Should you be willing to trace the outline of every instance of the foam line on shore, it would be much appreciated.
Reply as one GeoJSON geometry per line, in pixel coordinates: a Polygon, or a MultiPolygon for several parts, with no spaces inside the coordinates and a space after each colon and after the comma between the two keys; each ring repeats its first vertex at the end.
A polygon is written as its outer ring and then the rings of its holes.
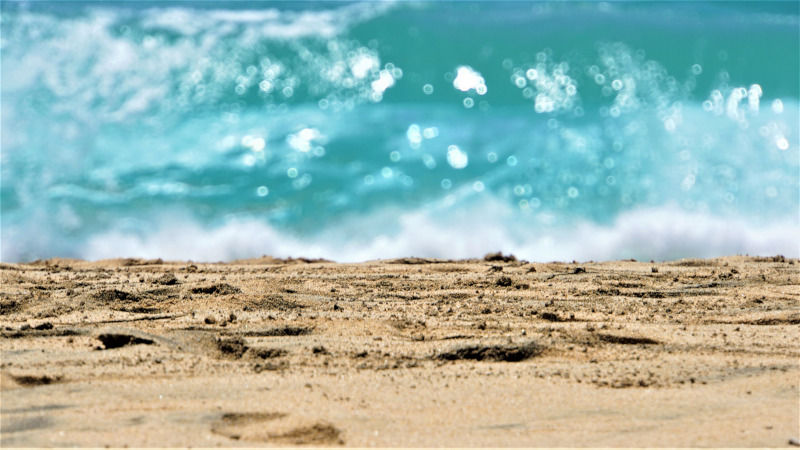
{"type": "MultiPolygon", "coordinates": [[[[153,233],[146,235],[113,231],[94,235],[78,253],[82,257],[90,260],[118,257],[164,258],[173,260],[226,261],[263,255],[319,257],[342,262],[351,262],[407,256],[450,258],[478,257],[488,252],[500,250],[514,253],[517,257],[533,261],[570,260],[608,260],[628,258],[663,260],[691,257],[711,257],[735,254],[800,256],[800,249],[794,237],[800,235],[800,225],[791,223],[780,223],[758,226],[743,221],[685,212],[673,207],[661,207],[622,213],[610,226],[585,222],[570,228],[543,230],[521,224],[508,225],[502,214],[474,215],[470,221],[455,217],[448,221],[434,220],[430,215],[420,211],[398,215],[395,229],[379,234],[368,234],[344,223],[310,236],[302,237],[281,231],[271,225],[255,220],[235,220],[217,227],[204,227],[191,221],[164,224],[153,233]]],[[[384,218],[359,219],[365,231],[371,228],[367,224],[381,222],[384,218]]]]}

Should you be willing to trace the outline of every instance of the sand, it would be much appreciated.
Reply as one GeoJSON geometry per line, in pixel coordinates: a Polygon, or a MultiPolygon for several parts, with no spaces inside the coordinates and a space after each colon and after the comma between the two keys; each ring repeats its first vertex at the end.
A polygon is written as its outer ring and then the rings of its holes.
{"type": "Polygon", "coordinates": [[[414,258],[353,264],[267,258],[216,264],[128,259],[102,261],[52,260],[0,266],[1,393],[0,446],[19,446],[787,446],[800,435],[800,262],[784,257],[735,257],[667,262],[530,263],[497,256],[488,260],[443,261],[414,258]]]}

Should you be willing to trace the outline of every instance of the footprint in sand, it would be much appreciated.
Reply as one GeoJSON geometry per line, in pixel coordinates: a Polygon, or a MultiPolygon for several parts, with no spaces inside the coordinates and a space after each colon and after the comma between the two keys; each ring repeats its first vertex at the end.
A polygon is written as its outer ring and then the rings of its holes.
{"type": "Polygon", "coordinates": [[[211,427],[212,432],[234,440],[265,442],[275,443],[285,445],[343,445],[344,441],[341,437],[341,431],[332,425],[322,421],[307,421],[291,417],[287,414],[279,412],[253,412],[249,413],[224,413],[211,427]]]}

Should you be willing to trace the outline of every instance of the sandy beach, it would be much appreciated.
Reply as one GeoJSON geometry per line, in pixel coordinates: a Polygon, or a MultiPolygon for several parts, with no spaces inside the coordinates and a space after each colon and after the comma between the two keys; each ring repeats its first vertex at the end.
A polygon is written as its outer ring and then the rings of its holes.
{"type": "Polygon", "coordinates": [[[58,259],[0,266],[0,340],[2,380],[0,446],[14,446],[632,446],[788,446],[800,436],[799,386],[800,368],[800,263],[787,257],[740,257],[666,262],[532,263],[496,255],[484,259],[451,261],[411,258],[350,264],[313,260],[264,258],[215,264],[128,259],[91,262],[58,259]]]}

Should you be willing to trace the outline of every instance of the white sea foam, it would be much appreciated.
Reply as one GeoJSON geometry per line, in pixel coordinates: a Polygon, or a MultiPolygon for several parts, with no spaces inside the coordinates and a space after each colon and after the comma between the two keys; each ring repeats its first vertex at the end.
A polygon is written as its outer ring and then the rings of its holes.
{"type": "MultiPolygon", "coordinates": [[[[358,95],[364,86],[380,80],[381,92],[391,87],[385,74],[381,74],[377,52],[343,35],[355,25],[386,13],[393,7],[393,2],[368,2],[297,11],[273,9],[239,10],[200,10],[182,7],[148,8],[133,16],[124,10],[96,6],[70,20],[40,12],[27,12],[4,24],[4,37],[18,45],[3,45],[3,62],[13,70],[3,72],[3,95],[28,98],[32,91],[43,89],[54,95],[48,109],[94,125],[99,121],[120,123],[143,116],[190,109],[244,95],[257,96],[262,100],[270,95],[284,102],[298,96],[298,86],[314,86],[313,96],[324,98],[335,106],[340,103],[339,94],[354,102],[376,100],[368,92],[358,95]],[[352,53],[369,57],[374,63],[355,81],[342,74],[347,55],[352,53]],[[283,56],[278,48],[287,47],[283,56]]],[[[3,104],[4,112],[14,104],[3,104]]]]}
{"type": "Polygon", "coordinates": [[[144,23],[148,28],[167,29],[189,36],[212,29],[233,32],[236,25],[258,25],[257,33],[264,37],[291,39],[309,36],[331,37],[339,34],[354,24],[368,20],[383,13],[391,7],[393,2],[374,2],[356,3],[329,9],[293,11],[283,11],[276,9],[231,10],[227,9],[200,11],[188,8],[177,7],[165,8],[151,8],[144,13],[146,19],[144,23]]]}
{"type": "MultiPolygon", "coordinates": [[[[236,220],[218,227],[208,228],[189,222],[164,224],[154,233],[145,236],[117,231],[106,232],[93,236],[79,254],[86,259],[100,259],[125,256],[151,258],[159,257],[174,260],[223,261],[263,255],[319,257],[348,262],[408,256],[448,258],[479,257],[490,251],[512,252],[519,258],[535,261],[568,260],[607,260],[629,258],[662,260],[691,257],[711,257],[736,254],[800,256],[800,247],[796,239],[800,232],[799,223],[776,223],[757,227],[744,221],[684,212],[672,206],[639,210],[623,213],[610,225],[584,223],[565,229],[542,229],[511,217],[511,212],[499,204],[490,202],[473,211],[460,211],[442,220],[423,210],[400,214],[390,211],[341,223],[312,236],[298,237],[256,220],[236,220]],[[375,227],[384,227],[385,233],[363,233],[375,227]],[[394,226],[386,226],[392,217],[396,218],[394,226]]],[[[13,258],[13,251],[4,255],[13,258]]]]}

